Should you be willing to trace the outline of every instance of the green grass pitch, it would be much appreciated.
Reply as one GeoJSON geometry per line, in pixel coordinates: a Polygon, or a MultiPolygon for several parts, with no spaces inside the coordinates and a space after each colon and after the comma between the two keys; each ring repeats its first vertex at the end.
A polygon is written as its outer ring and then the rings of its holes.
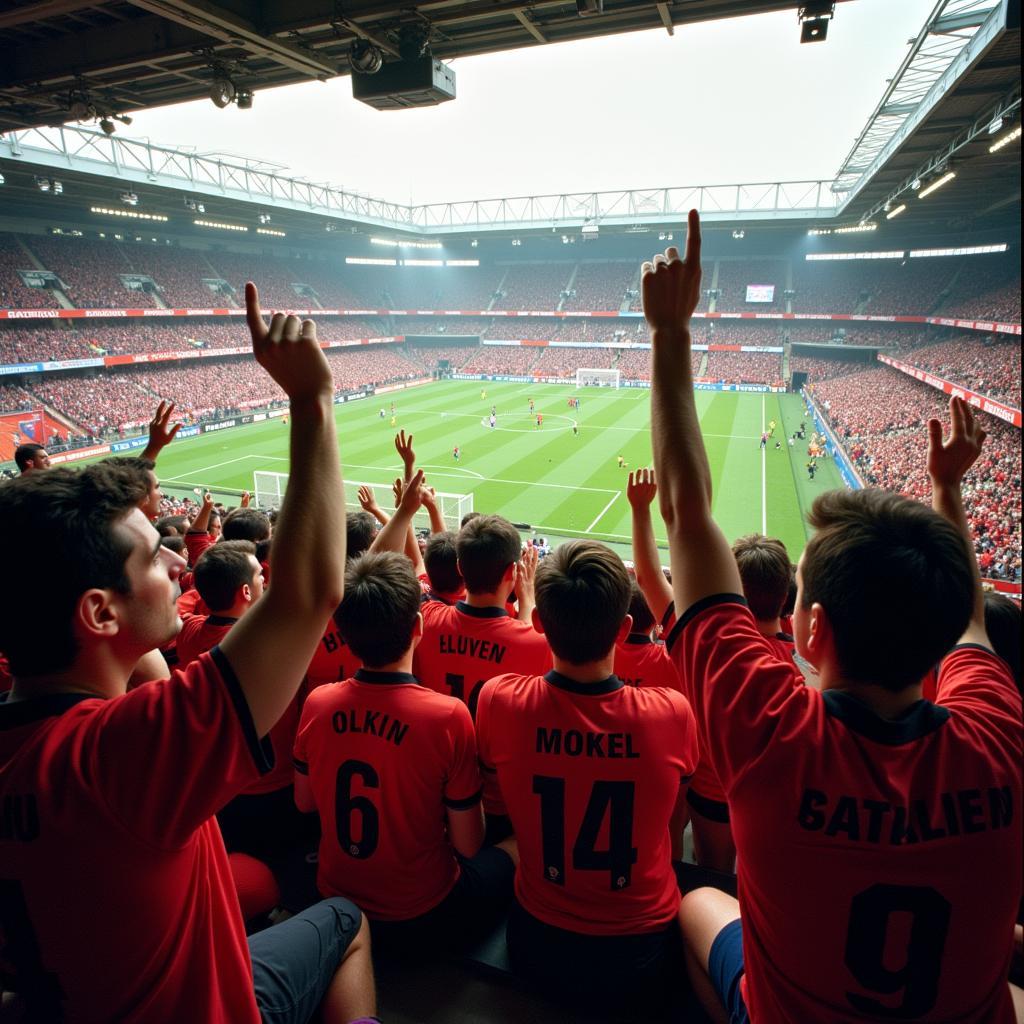
{"type": "MultiPolygon", "coordinates": [[[[385,485],[395,478],[400,465],[392,442],[398,428],[413,434],[418,464],[438,491],[473,494],[475,510],[502,514],[515,522],[531,524],[537,534],[551,537],[592,536],[628,553],[630,510],[625,494],[628,470],[616,466],[620,453],[631,469],[651,465],[649,391],[448,380],[338,406],[336,416],[346,479],[385,485]],[[531,397],[545,419],[539,430],[527,407],[531,397]],[[486,423],[492,403],[497,409],[497,428],[492,431],[486,423]],[[581,398],[578,414],[566,406],[569,397],[581,398]],[[391,400],[395,400],[397,427],[390,427],[391,400]],[[452,458],[455,444],[462,450],[458,463],[452,458]],[[572,420],[579,421],[579,436],[572,435],[572,420]],[[378,416],[381,406],[389,411],[383,420],[378,416]]],[[[803,516],[815,494],[842,485],[832,461],[823,459],[813,483],[806,478],[806,442],[791,449],[785,441],[806,415],[797,395],[700,392],[696,396],[713,475],[715,515],[730,539],[753,531],[781,537],[795,559],[807,540],[803,516]],[[775,419],[784,449],[759,450],[761,426],[775,419]]],[[[227,496],[252,489],[255,470],[288,471],[287,427],[278,419],[171,444],[160,459],[159,476],[169,494],[203,486],[227,496]]],[[[655,514],[656,533],[663,543],[665,531],[655,514]]]]}

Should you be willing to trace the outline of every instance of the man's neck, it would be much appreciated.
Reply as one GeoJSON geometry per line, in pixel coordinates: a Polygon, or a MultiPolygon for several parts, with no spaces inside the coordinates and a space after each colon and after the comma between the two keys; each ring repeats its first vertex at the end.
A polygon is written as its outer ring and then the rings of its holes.
{"type": "Polygon", "coordinates": [[[116,697],[125,694],[132,669],[143,654],[139,653],[120,658],[108,649],[103,649],[80,654],[72,666],[64,671],[31,676],[15,676],[9,700],[31,700],[59,693],[78,693],[104,699],[116,697]]]}
{"type": "Polygon", "coordinates": [[[614,674],[614,647],[605,658],[579,665],[573,664],[553,655],[553,665],[556,672],[578,683],[597,683],[607,679],[614,674]]]}
{"type": "Polygon", "coordinates": [[[490,593],[471,593],[467,592],[465,599],[465,603],[474,608],[489,608],[493,607],[504,608],[508,597],[508,592],[503,590],[490,593]]]}
{"type": "Polygon", "coordinates": [[[877,684],[852,684],[836,679],[829,679],[822,673],[821,680],[821,691],[833,690],[845,693],[855,698],[868,707],[882,719],[893,720],[900,718],[909,708],[923,697],[922,685],[918,683],[898,691],[889,690],[877,684]]]}
{"type": "Polygon", "coordinates": [[[778,633],[782,632],[781,622],[779,618],[771,620],[756,620],[756,625],[761,635],[771,638],[776,637],[778,633]]]}
{"type": "Polygon", "coordinates": [[[399,659],[386,665],[374,666],[364,666],[368,671],[391,674],[412,674],[413,656],[413,652],[414,648],[410,647],[408,651],[399,659]]]}

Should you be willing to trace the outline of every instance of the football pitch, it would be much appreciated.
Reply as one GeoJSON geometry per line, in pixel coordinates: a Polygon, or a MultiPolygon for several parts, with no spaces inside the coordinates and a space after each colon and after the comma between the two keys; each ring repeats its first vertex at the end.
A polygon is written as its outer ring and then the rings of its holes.
{"type": "MultiPolygon", "coordinates": [[[[417,463],[437,491],[473,495],[475,511],[499,513],[547,538],[592,536],[628,554],[631,516],[626,494],[628,470],[651,465],[650,396],[647,390],[464,381],[445,381],[380,395],[336,407],[339,441],[346,480],[385,485],[393,481],[401,466],[393,444],[398,428],[414,435],[417,463]],[[539,429],[527,404],[532,397],[544,424],[539,429]],[[496,409],[496,429],[487,424],[492,404],[496,409]],[[580,410],[568,408],[568,398],[580,398],[580,410]],[[391,426],[391,402],[395,404],[396,426],[391,426]],[[574,419],[580,424],[578,437],[571,431],[574,419]],[[629,468],[617,467],[620,454],[629,468]]],[[[799,395],[717,393],[700,391],[696,397],[713,477],[715,516],[730,539],[755,531],[782,538],[795,561],[806,540],[804,515],[816,493],[843,485],[831,460],[821,460],[815,481],[807,480],[806,440],[790,448],[786,440],[806,417],[799,395]],[[773,419],[779,426],[764,452],[759,449],[760,430],[773,419]],[[773,447],[781,437],[782,451],[773,447]]],[[[288,428],[277,418],[172,444],[161,456],[158,472],[166,493],[180,495],[202,486],[231,506],[242,490],[253,490],[255,471],[288,472],[288,428]]],[[[661,544],[666,539],[657,513],[654,528],[661,544]]],[[[355,504],[355,487],[349,487],[345,501],[355,504]]]]}

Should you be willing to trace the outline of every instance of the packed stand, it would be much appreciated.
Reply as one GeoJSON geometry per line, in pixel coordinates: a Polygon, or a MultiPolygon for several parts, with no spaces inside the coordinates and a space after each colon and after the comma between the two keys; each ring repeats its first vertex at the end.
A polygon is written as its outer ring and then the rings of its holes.
{"type": "Polygon", "coordinates": [[[845,360],[824,358],[795,354],[790,356],[789,365],[790,374],[802,372],[807,374],[807,383],[812,384],[863,371],[868,367],[863,360],[845,360]]]}
{"type": "Polygon", "coordinates": [[[458,371],[461,367],[470,357],[478,352],[478,345],[464,345],[462,346],[407,346],[406,352],[409,358],[415,361],[431,372],[435,371],[441,361],[447,361],[451,370],[458,371]]]}
{"type": "Polygon", "coordinates": [[[81,238],[61,238],[46,236],[23,236],[23,240],[32,250],[44,268],[56,274],[66,286],[65,293],[75,307],[115,309],[131,307],[155,307],[159,304],[146,292],[127,288],[119,275],[131,274],[132,269],[121,247],[113,242],[104,242],[81,238]]]}
{"type": "Polygon", "coordinates": [[[945,342],[918,349],[906,356],[907,362],[975,392],[1019,408],[1021,397],[1021,343],[1019,339],[972,338],[960,336],[945,342]]]}
{"type": "Polygon", "coordinates": [[[56,302],[48,289],[27,287],[17,271],[35,269],[31,259],[24,253],[17,236],[9,234],[0,234],[0,308],[45,309],[56,307],[56,302]]]}
{"type": "Polygon", "coordinates": [[[576,370],[581,367],[602,369],[613,368],[617,353],[614,349],[599,349],[560,347],[548,347],[542,349],[541,356],[533,367],[533,372],[545,377],[549,376],[569,378],[575,378],[576,370]]]}
{"type": "Polygon", "coordinates": [[[423,378],[423,368],[404,357],[399,348],[393,345],[375,345],[345,350],[327,350],[327,358],[334,377],[336,391],[351,391],[367,385],[381,385],[397,381],[423,378]]]}
{"type": "Polygon", "coordinates": [[[634,261],[622,262],[583,262],[579,264],[569,292],[562,305],[562,310],[593,311],[619,311],[628,289],[636,281],[636,265],[634,261]]]}
{"type": "Polygon", "coordinates": [[[203,283],[206,279],[215,280],[221,277],[209,263],[207,254],[190,249],[136,243],[120,245],[131,271],[151,277],[158,287],[161,300],[170,308],[222,308],[236,305],[230,295],[215,291],[203,283]]]}
{"type": "Polygon", "coordinates": [[[794,297],[792,307],[793,313],[854,313],[892,270],[896,260],[850,261],[794,261],[794,297]]]}
{"type": "Polygon", "coordinates": [[[469,374],[525,375],[533,373],[536,362],[544,349],[540,347],[528,346],[493,346],[483,345],[461,366],[459,372],[469,374]]]}
{"type": "Polygon", "coordinates": [[[782,382],[782,354],[755,352],[732,352],[710,351],[708,355],[708,362],[703,375],[705,379],[730,383],[752,383],[776,385],[782,382]]]}
{"type": "Polygon", "coordinates": [[[387,321],[392,325],[391,334],[406,336],[424,335],[429,336],[455,336],[484,337],[489,336],[489,326],[492,322],[491,318],[479,317],[403,316],[392,316],[387,321]]]}
{"type": "Polygon", "coordinates": [[[708,320],[694,333],[694,341],[698,344],[725,344],[764,347],[781,347],[783,340],[779,326],[773,323],[765,324],[724,320],[708,320]]]}
{"type": "MultiPolygon", "coordinates": [[[[893,369],[884,367],[814,385],[813,397],[830,422],[865,482],[899,492],[923,501],[930,500],[930,489],[924,463],[925,425],[930,418],[944,418],[947,401],[941,393],[893,369]]],[[[993,417],[982,416],[982,423],[989,436],[983,455],[965,482],[965,503],[980,564],[988,576],[1019,581],[1021,565],[1021,431],[993,417]]]]}
{"type": "Polygon", "coordinates": [[[990,254],[965,257],[961,269],[944,300],[941,310],[942,315],[968,319],[996,320],[1021,323],[1021,287],[1020,252],[1018,248],[1011,254],[996,255],[990,254]]]}
{"type": "Polygon", "coordinates": [[[490,308],[500,310],[555,311],[568,284],[573,265],[568,263],[511,265],[497,268],[506,271],[490,308]]]}
{"type": "MultiPolygon", "coordinates": [[[[152,413],[154,396],[142,388],[140,375],[127,371],[100,375],[54,378],[47,375],[31,384],[31,390],[39,398],[72,420],[89,435],[99,437],[116,434],[129,424],[146,422],[152,413]]],[[[180,380],[194,380],[200,376],[200,372],[177,372],[180,380]]]]}
{"type": "Polygon", "coordinates": [[[84,334],[76,330],[69,324],[58,327],[37,326],[32,323],[17,323],[0,326],[0,365],[66,360],[93,357],[98,354],[86,345],[84,334]]]}

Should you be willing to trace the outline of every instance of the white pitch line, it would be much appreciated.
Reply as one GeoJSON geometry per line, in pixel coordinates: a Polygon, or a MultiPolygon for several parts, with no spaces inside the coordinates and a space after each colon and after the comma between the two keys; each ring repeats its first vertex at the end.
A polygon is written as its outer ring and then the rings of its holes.
{"type": "MultiPolygon", "coordinates": [[[[767,444],[761,450],[762,488],[761,487],[762,517],[762,522],[761,531],[763,535],[767,535],[766,479],[766,450],[767,444]]],[[[761,425],[762,437],[766,429],[765,416],[765,397],[762,393],[761,404],[761,425]]]]}
{"type": "Polygon", "coordinates": [[[248,454],[243,456],[194,470],[190,470],[186,475],[173,477],[161,477],[161,481],[167,483],[172,483],[176,481],[184,481],[188,477],[192,477],[199,474],[204,474],[211,470],[254,458],[262,458],[264,457],[248,454]]]}
{"type": "Polygon", "coordinates": [[[463,469],[456,467],[445,467],[433,464],[417,464],[418,468],[438,470],[433,476],[448,476],[457,478],[467,476],[482,480],[487,479],[484,475],[467,469],[463,469]]]}
{"type": "Polygon", "coordinates": [[[621,497],[621,490],[616,492],[607,504],[584,532],[590,533],[597,524],[603,517],[619,497],[621,497]]]}

